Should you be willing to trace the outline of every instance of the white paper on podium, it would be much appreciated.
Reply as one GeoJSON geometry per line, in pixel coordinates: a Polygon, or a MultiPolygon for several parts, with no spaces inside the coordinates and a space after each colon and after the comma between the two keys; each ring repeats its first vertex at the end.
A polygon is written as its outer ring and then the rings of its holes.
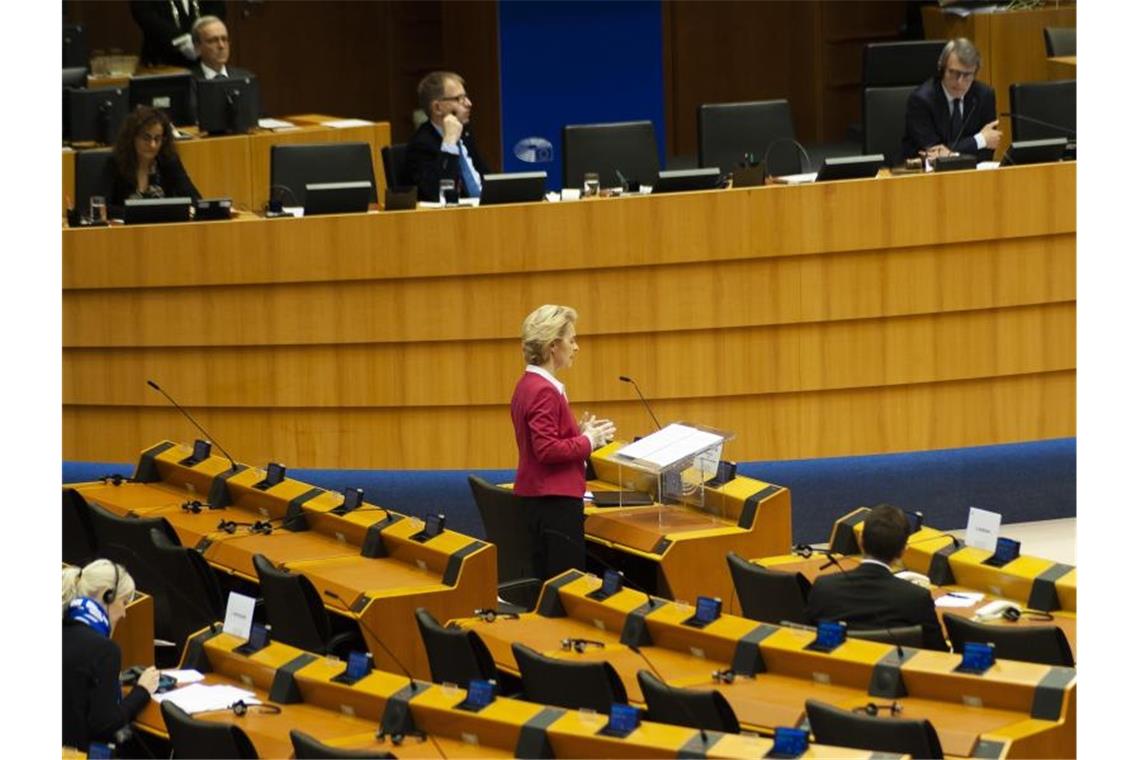
{"type": "Polygon", "coordinates": [[[722,436],[677,423],[673,423],[654,433],[624,447],[616,452],[617,456],[643,461],[659,467],[666,467],[724,441],[722,436]]]}

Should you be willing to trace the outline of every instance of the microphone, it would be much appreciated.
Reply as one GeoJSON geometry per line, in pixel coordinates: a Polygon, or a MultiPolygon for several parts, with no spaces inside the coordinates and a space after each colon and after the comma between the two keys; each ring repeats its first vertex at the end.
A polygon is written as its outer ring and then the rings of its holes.
{"type": "MultiPolygon", "coordinates": [[[[644,594],[647,598],[648,608],[647,613],[653,611],[658,601],[648,591],[626,578],[624,573],[605,560],[591,551],[586,546],[582,546],[585,554],[600,564],[606,569],[619,573],[622,577],[623,587],[627,584],[634,590],[644,594]]],[[[544,535],[553,535],[558,537],[577,548],[577,546],[570,537],[563,533],[553,529],[548,528],[543,531],[544,535]]],[[[665,601],[659,602],[663,605],[665,601]]]]}
{"type": "Polygon", "coordinates": [[[1011,112],[1001,112],[998,116],[1011,118],[1054,129],[1064,133],[1067,140],[1076,140],[1076,130],[1066,126],[1046,121],[1025,115],[1011,112]]]}
{"type": "Polygon", "coordinates": [[[915,541],[908,541],[907,547],[913,546],[940,538],[950,538],[956,550],[961,549],[964,542],[958,537],[946,532],[939,532],[935,535],[931,536],[915,541]]]}
{"type": "Polygon", "coordinates": [[[805,148],[798,141],[793,138],[784,137],[774,140],[770,142],[764,153],[763,164],[765,174],[771,176],[771,172],[768,171],[768,160],[770,152],[775,145],[789,142],[795,145],[804,159],[804,164],[801,168],[802,171],[811,172],[812,168],[810,158],[805,148]]]}
{"type": "Polygon", "coordinates": [[[230,472],[236,472],[238,468],[237,464],[229,454],[196,420],[154,381],[151,378],[145,381],[149,386],[159,392],[199,430],[208,440],[216,442],[218,447],[227,458],[231,465],[230,472]]]}
{"type": "Polygon", "coordinates": [[[648,402],[642,394],[636,381],[630,377],[622,375],[618,379],[623,382],[632,384],[634,387],[637,394],[656,426],[658,430],[663,428],[653,412],[648,402]]]}
{"type": "Polygon", "coordinates": [[[962,135],[969,120],[977,106],[977,99],[972,104],[966,115],[963,119],[962,124],[959,128],[958,133],[948,147],[952,151],[954,151],[957,144],[962,135]]]}

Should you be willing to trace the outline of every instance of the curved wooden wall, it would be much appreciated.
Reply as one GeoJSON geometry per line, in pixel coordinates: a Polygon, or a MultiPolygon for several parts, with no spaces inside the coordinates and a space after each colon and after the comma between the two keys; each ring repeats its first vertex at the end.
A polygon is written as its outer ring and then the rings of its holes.
{"type": "Polygon", "coordinates": [[[129,461],[149,442],[192,430],[143,380],[153,377],[199,417],[227,448],[248,462],[275,459],[296,466],[407,468],[510,467],[516,454],[507,405],[522,365],[517,336],[522,317],[540,302],[570,303],[579,309],[582,354],[566,378],[574,409],[612,416],[624,437],[644,432],[649,420],[619,373],[637,377],[661,418],[688,419],[737,431],[727,455],[740,459],[796,458],[938,448],[1075,435],[1075,164],[1058,164],[972,172],[556,204],[64,231],[64,458],[129,461]]]}

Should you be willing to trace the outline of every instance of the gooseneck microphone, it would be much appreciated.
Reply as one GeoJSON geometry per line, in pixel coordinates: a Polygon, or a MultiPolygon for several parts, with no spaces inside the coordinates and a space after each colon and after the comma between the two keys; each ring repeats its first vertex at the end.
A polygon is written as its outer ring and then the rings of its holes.
{"type": "Polygon", "coordinates": [[[196,420],[152,379],[147,379],[146,383],[161,394],[179,411],[209,440],[217,444],[219,449],[224,454],[231,464],[231,472],[237,472],[238,466],[232,457],[196,420]]]}
{"type": "Polygon", "coordinates": [[[637,394],[659,431],[662,427],[660,423],[653,412],[649,404],[643,395],[638,385],[634,379],[630,377],[622,375],[618,379],[623,382],[632,384],[637,394]]]}
{"type": "Polygon", "coordinates": [[[997,115],[1001,117],[1006,117],[1054,129],[1064,133],[1066,139],[1073,140],[1077,137],[1075,129],[1067,126],[1046,121],[1025,115],[1012,112],[1003,112],[997,115]]]}
{"type": "MultiPolygon", "coordinates": [[[[623,587],[627,585],[633,590],[646,595],[648,607],[647,612],[653,611],[659,601],[662,606],[665,602],[656,599],[645,589],[627,578],[623,572],[593,552],[584,545],[582,548],[586,556],[596,561],[605,568],[621,575],[623,587]]],[[[543,536],[555,536],[577,548],[577,544],[565,533],[548,528],[543,531],[543,536]]]]}

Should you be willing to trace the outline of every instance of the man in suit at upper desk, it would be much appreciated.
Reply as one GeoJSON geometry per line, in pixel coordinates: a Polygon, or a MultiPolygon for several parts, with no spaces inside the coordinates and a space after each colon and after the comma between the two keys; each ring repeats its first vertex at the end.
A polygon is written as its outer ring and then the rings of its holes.
{"type": "Polygon", "coordinates": [[[808,597],[807,617],[814,625],[823,620],[845,621],[852,630],[892,628],[921,625],[923,630],[924,648],[947,651],[948,647],[929,591],[908,581],[896,578],[889,566],[903,554],[910,531],[909,523],[904,513],[895,506],[881,505],[872,509],[864,523],[861,538],[864,558],[857,569],[818,577],[808,597]]]}
{"type": "Polygon", "coordinates": [[[422,79],[417,88],[418,100],[429,120],[419,126],[406,147],[405,174],[417,186],[419,199],[425,201],[439,201],[440,180],[449,179],[454,182],[460,197],[478,197],[481,192],[483,176],[489,171],[478,150],[470,131],[469,124],[473,104],[468,96],[463,78],[453,72],[437,71],[429,74],[422,79]]]}
{"type": "Polygon", "coordinates": [[[939,56],[937,74],[916,88],[907,100],[905,133],[903,139],[903,155],[908,158],[923,155],[934,158],[956,153],[977,155],[979,160],[990,160],[1002,137],[998,124],[994,89],[976,79],[981,63],[981,56],[971,41],[965,38],[957,38],[947,42],[939,56]]]}
{"type": "Polygon", "coordinates": [[[199,57],[199,61],[191,67],[195,77],[200,80],[211,80],[217,77],[240,78],[251,76],[251,72],[235,67],[227,67],[230,51],[228,31],[223,21],[215,16],[204,16],[195,22],[191,30],[191,36],[195,50],[199,57]]]}

